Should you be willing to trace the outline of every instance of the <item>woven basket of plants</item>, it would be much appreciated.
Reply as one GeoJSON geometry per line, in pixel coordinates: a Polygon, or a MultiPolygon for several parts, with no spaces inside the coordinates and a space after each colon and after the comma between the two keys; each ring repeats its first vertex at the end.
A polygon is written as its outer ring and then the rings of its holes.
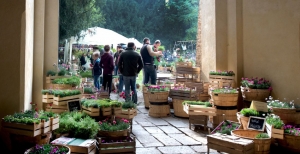
{"type": "Polygon", "coordinates": [[[294,103],[294,101],[289,101],[291,102],[286,101],[272,100],[273,99],[270,95],[268,102],[267,100],[268,107],[274,114],[279,116],[281,120],[285,123],[293,123],[297,122],[297,114],[296,109],[294,103]]]}
{"type": "Polygon", "coordinates": [[[164,102],[162,103],[168,102],[169,90],[169,89],[164,86],[154,85],[156,86],[149,86],[148,93],[149,102],[152,103],[157,103],[164,102]]]}
{"type": "Polygon", "coordinates": [[[231,135],[233,135],[242,138],[250,139],[254,141],[255,153],[256,154],[269,154],[270,151],[271,139],[268,135],[269,134],[258,132],[260,131],[250,130],[233,130],[232,132],[231,130],[231,135]]]}
{"type": "Polygon", "coordinates": [[[106,119],[104,120],[99,122],[100,130],[99,128],[98,135],[100,137],[115,137],[128,136],[128,135],[130,128],[130,121],[126,119],[114,119],[112,120],[106,119]]]}
{"type": "Polygon", "coordinates": [[[244,99],[245,100],[250,101],[254,100],[259,101],[263,101],[267,98],[268,98],[270,94],[272,89],[271,84],[269,81],[263,78],[242,78],[241,85],[242,85],[241,88],[242,95],[244,99]]]}

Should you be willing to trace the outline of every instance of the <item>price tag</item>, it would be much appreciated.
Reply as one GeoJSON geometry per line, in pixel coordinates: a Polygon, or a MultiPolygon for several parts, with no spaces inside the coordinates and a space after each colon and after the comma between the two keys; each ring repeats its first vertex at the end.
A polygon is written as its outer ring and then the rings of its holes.
{"type": "Polygon", "coordinates": [[[268,112],[267,103],[266,102],[252,101],[250,108],[253,109],[257,110],[255,111],[268,112]]]}
{"type": "Polygon", "coordinates": [[[265,120],[265,118],[250,116],[249,118],[248,125],[248,129],[256,130],[260,131],[264,131],[265,125],[266,118],[265,120]]]}

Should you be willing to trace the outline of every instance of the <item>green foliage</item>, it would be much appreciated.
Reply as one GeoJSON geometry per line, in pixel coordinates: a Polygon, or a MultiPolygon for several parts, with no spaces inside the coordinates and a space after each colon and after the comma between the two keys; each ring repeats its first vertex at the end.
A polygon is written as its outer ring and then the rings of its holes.
{"type": "Polygon", "coordinates": [[[106,108],[116,106],[114,107],[119,107],[123,104],[120,102],[116,101],[112,101],[108,99],[102,99],[98,100],[92,99],[85,99],[87,100],[82,100],[81,103],[83,106],[89,108],[87,107],[98,108],[102,108],[100,107],[106,108]]]}
{"type": "Polygon", "coordinates": [[[259,116],[260,115],[259,112],[256,111],[256,110],[248,108],[245,108],[240,111],[240,112],[243,116],[247,117],[254,116],[259,116]]]}
{"type": "Polygon", "coordinates": [[[76,36],[82,37],[80,34],[81,31],[91,27],[95,27],[97,24],[101,24],[104,23],[104,19],[100,10],[98,6],[101,5],[102,1],[94,0],[60,0],[59,17],[59,35],[60,41],[62,41],[71,37],[72,36],[76,36]]]}
{"type": "Polygon", "coordinates": [[[8,115],[4,117],[4,121],[7,122],[16,123],[31,124],[35,124],[33,123],[39,124],[41,120],[37,118],[24,117],[20,118],[15,118],[15,117],[11,115],[8,115]]]}
{"type": "Polygon", "coordinates": [[[169,88],[163,85],[162,86],[160,85],[152,85],[148,87],[148,91],[151,92],[162,92],[169,91],[169,88]]]}
{"type": "Polygon", "coordinates": [[[218,70],[220,71],[210,71],[209,75],[210,74],[211,75],[215,75],[228,76],[234,76],[235,75],[233,71],[222,71],[218,70]]]}
{"type": "Polygon", "coordinates": [[[293,109],[295,108],[294,103],[293,101],[289,102],[290,103],[286,102],[282,102],[278,100],[271,100],[267,101],[268,106],[271,107],[280,108],[293,109]]]}
{"type": "Polygon", "coordinates": [[[90,70],[86,70],[88,71],[84,71],[80,72],[80,76],[83,78],[92,78],[93,76],[92,75],[92,71],[90,70]]]}
{"type": "Polygon", "coordinates": [[[209,102],[194,101],[193,101],[185,101],[181,104],[186,105],[184,104],[195,105],[204,105],[206,107],[212,107],[212,104],[209,102]]]}
{"type": "Polygon", "coordinates": [[[60,121],[59,125],[59,128],[54,132],[63,134],[65,133],[69,133],[70,137],[81,138],[85,139],[94,138],[98,132],[99,128],[99,124],[93,119],[86,114],[85,113],[75,112],[66,112],[62,114],[61,115],[60,121]]]}
{"type": "Polygon", "coordinates": [[[279,116],[273,114],[266,117],[266,122],[271,125],[274,126],[275,129],[281,129],[284,125],[283,121],[281,120],[279,116]]]}
{"type": "Polygon", "coordinates": [[[104,120],[101,122],[99,122],[100,130],[107,131],[119,131],[129,129],[130,125],[130,122],[129,121],[125,119],[120,119],[119,121],[119,119],[111,121],[110,122],[107,118],[106,120],[104,120]]]}
{"type": "Polygon", "coordinates": [[[272,90],[271,85],[271,83],[267,80],[263,78],[260,78],[260,79],[256,77],[257,78],[242,78],[242,79],[241,83],[243,87],[248,87],[254,89],[267,89],[272,90]]]}
{"type": "Polygon", "coordinates": [[[84,94],[93,94],[94,92],[93,93],[93,88],[84,88],[84,94]]]}
{"type": "Polygon", "coordinates": [[[38,145],[34,146],[34,148],[27,154],[65,154],[69,152],[69,149],[65,147],[60,147],[53,145],[49,144],[46,144],[42,145],[38,145]]]}
{"type": "Polygon", "coordinates": [[[42,95],[47,95],[45,94],[53,95],[53,90],[49,89],[50,90],[45,89],[41,91],[42,95]]]}
{"type": "Polygon", "coordinates": [[[165,51],[165,47],[163,46],[159,46],[158,49],[158,51],[165,51]]]}
{"type": "Polygon", "coordinates": [[[65,68],[61,68],[58,73],[58,76],[65,76],[67,74],[67,70],[65,68]]]}
{"type": "Polygon", "coordinates": [[[263,139],[270,138],[268,134],[266,133],[261,133],[257,134],[255,138],[258,139],[263,139]]]}
{"type": "Polygon", "coordinates": [[[237,89],[227,88],[223,89],[217,89],[213,90],[213,93],[216,94],[231,94],[238,93],[237,89]]]}
{"type": "Polygon", "coordinates": [[[47,76],[55,76],[56,74],[56,72],[52,70],[51,70],[47,71],[46,77],[47,76]]]}
{"type": "Polygon", "coordinates": [[[111,101],[110,104],[111,102],[111,106],[116,107],[121,107],[123,103],[118,101],[111,101]]]}
{"type": "Polygon", "coordinates": [[[52,81],[53,84],[68,84],[74,86],[79,86],[80,84],[80,78],[76,76],[73,76],[69,78],[59,78],[52,81]]]}
{"type": "Polygon", "coordinates": [[[53,93],[55,97],[59,97],[57,96],[61,97],[65,97],[70,96],[77,95],[81,94],[80,90],[53,90],[53,93]]]}
{"type": "Polygon", "coordinates": [[[174,82],[170,81],[166,81],[165,84],[174,84],[174,82]]]}
{"type": "Polygon", "coordinates": [[[177,62],[184,62],[184,56],[183,58],[182,56],[178,58],[177,62]]]}
{"type": "Polygon", "coordinates": [[[122,109],[136,109],[136,104],[131,101],[127,101],[129,102],[124,102],[122,106],[122,109]]]}

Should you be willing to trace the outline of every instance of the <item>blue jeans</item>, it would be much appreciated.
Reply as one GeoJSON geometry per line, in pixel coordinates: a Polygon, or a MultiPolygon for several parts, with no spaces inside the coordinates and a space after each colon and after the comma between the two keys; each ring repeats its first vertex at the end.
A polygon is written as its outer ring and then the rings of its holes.
{"type": "Polygon", "coordinates": [[[123,79],[124,81],[123,76],[122,74],[119,74],[119,82],[118,91],[121,92],[123,91],[123,84],[124,86],[123,81],[124,83],[123,79]]]}
{"type": "Polygon", "coordinates": [[[118,75],[118,66],[115,66],[114,71],[114,75],[118,75]]]}
{"type": "Polygon", "coordinates": [[[123,76],[125,87],[125,97],[126,97],[125,101],[127,102],[131,100],[132,100],[133,103],[137,104],[137,99],[136,84],[136,76],[123,76]],[[135,93],[132,96],[132,98],[130,98],[130,94],[132,90],[135,93]]]}
{"type": "Polygon", "coordinates": [[[151,85],[156,85],[156,76],[157,78],[156,70],[154,66],[155,65],[144,65],[143,71],[145,72],[143,72],[144,76],[143,83],[145,84],[149,83],[149,78],[151,82],[151,85]]]}
{"type": "Polygon", "coordinates": [[[94,77],[94,85],[96,89],[97,87],[98,91],[100,89],[100,85],[99,80],[100,75],[96,75],[92,76],[94,77]]]}

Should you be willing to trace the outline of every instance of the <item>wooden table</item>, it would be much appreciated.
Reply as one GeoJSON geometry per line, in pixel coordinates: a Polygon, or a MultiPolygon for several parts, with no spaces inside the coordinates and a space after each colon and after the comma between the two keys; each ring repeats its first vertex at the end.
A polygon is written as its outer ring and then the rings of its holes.
{"type": "Polygon", "coordinates": [[[224,135],[217,133],[216,134],[208,135],[207,136],[207,153],[209,153],[209,148],[214,149],[221,152],[224,152],[232,154],[254,154],[254,141],[252,140],[244,139],[229,135],[224,135]]]}

